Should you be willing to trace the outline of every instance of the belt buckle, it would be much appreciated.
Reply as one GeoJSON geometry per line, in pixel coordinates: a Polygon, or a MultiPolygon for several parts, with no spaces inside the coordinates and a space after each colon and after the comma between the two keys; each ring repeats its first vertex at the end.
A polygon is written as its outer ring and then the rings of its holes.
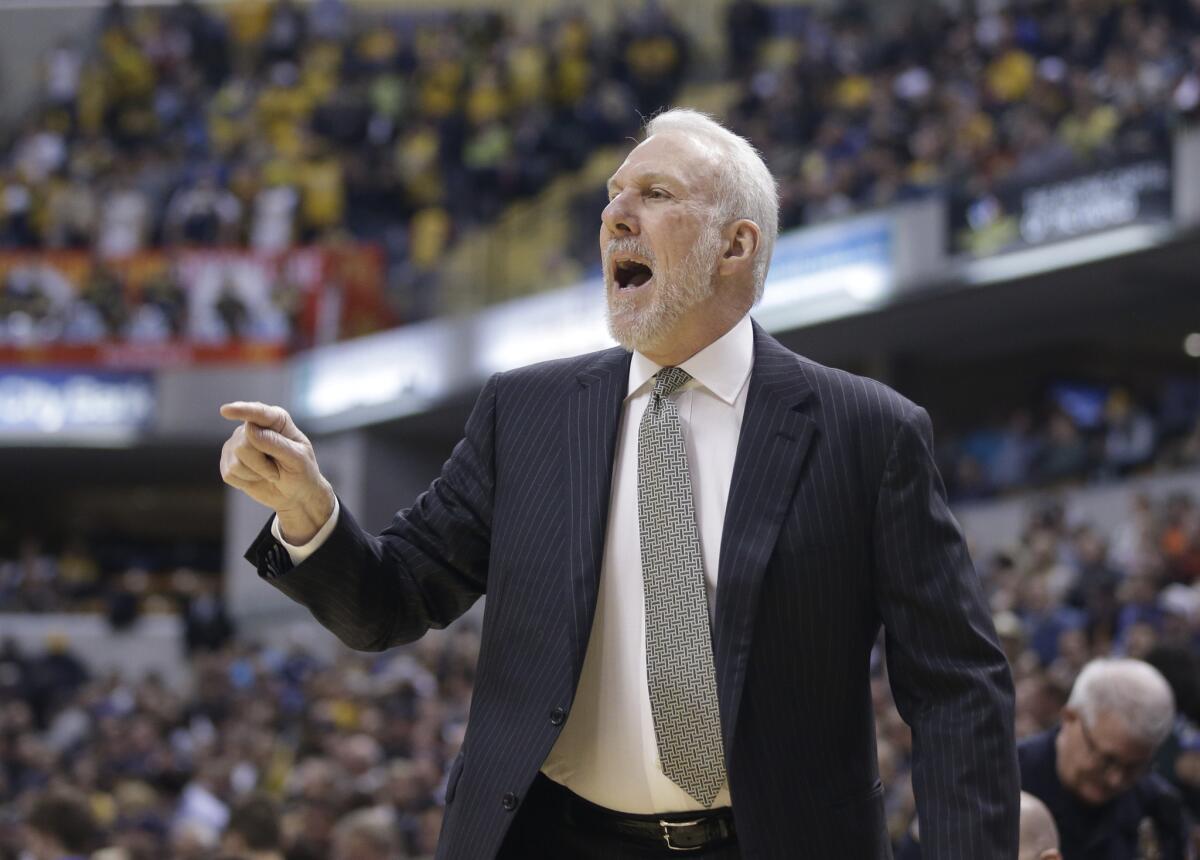
{"type": "Polygon", "coordinates": [[[703,823],[704,819],[698,819],[690,821],[672,822],[660,819],[659,823],[663,830],[663,836],[668,849],[676,851],[688,851],[701,850],[704,846],[701,844],[690,846],[681,846],[672,843],[672,832],[671,828],[691,826],[703,823]]]}

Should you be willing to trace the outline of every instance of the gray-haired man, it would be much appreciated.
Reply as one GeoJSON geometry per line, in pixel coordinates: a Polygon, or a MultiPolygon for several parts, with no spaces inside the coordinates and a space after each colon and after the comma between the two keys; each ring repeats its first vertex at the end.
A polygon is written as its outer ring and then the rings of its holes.
{"type": "Polygon", "coordinates": [[[1064,860],[1107,860],[1111,858],[1155,856],[1161,860],[1184,860],[1187,855],[1187,824],[1178,792],[1163,777],[1149,772],[1155,751],[1169,734],[1176,714],[1173,693],[1161,673],[1145,662],[1129,659],[1096,659],[1086,665],[1076,680],[1058,726],[1023,741],[1018,751],[1023,788],[1046,803],[1058,824],[1064,860]]]}

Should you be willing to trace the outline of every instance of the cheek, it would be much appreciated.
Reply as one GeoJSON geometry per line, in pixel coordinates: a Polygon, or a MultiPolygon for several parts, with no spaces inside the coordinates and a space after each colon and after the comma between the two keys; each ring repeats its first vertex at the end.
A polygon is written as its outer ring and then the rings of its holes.
{"type": "Polygon", "coordinates": [[[1068,757],[1066,771],[1073,780],[1082,782],[1089,777],[1089,771],[1087,763],[1081,755],[1076,754],[1068,757]]]}
{"type": "Polygon", "coordinates": [[[669,263],[677,263],[685,258],[700,235],[696,219],[688,214],[677,211],[663,214],[655,225],[654,234],[657,238],[661,257],[669,263]]]}

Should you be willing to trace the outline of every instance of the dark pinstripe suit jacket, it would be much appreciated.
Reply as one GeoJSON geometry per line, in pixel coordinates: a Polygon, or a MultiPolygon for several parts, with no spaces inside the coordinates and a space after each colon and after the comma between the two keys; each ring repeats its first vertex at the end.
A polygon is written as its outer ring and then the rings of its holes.
{"type": "MultiPolygon", "coordinates": [[[[960,530],[947,506],[932,454],[932,432],[928,412],[881,383],[827,367],[792,353],[754,324],[755,355],[724,526],[713,633],[719,699],[732,802],[743,857],[872,860],[891,857],[878,771],[869,676],[869,653],[882,622],[891,682],[899,711],[914,732],[914,783],[926,857],[932,860],[1014,860],[1017,855],[1019,777],[1014,743],[1012,681],[960,530]]],[[[364,532],[344,506],[333,535],[312,556],[294,568],[266,525],[246,555],[265,579],[305,606],[349,647],[379,651],[447,625],[484,593],[488,594],[476,682],[465,741],[448,777],[446,811],[437,858],[493,858],[531,781],[555,741],[576,689],[595,607],[618,421],[626,391],[629,354],[617,348],[495,375],[486,385],[440,478],[377,537],[364,532]]]]}

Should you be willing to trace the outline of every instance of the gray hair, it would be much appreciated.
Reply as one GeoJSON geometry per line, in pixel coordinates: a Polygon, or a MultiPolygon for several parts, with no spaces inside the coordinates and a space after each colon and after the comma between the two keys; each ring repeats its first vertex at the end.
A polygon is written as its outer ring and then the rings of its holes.
{"type": "Polygon", "coordinates": [[[389,859],[396,857],[400,850],[397,837],[395,816],[389,808],[382,806],[373,806],[359,809],[347,814],[335,825],[333,837],[336,844],[355,837],[363,840],[389,859]]]}
{"type": "Polygon", "coordinates": [[[778,185],[756,148],[747,140],[724,127],[707,114],[687,108],[675,108],[656,115],[646,124],[646,136],[667,132],[673,132],[686,135],[702,146],[715,150],[723,169],[716,171],[714,195],[718,218],[724,223],[743,218],[753,221],[760,229],[761,245],[753,262],[754,304],[762,298],[768,267],[778,233],[779,209],[778,185]]]}
{"type": "Polygon", "coordinates": [[[1170,733],[1175,717],[1175,704],[1173,692],[1162,674],[1151,665],[1141,660],[1124,658],[1099,658],[1086,663],[1075,681],[1067,704],[1079,712],[1087,725],[1092,726],[1101,712],[1107,712],[1121,719],[1138,740],[1156,749],[1170,733]]]}

